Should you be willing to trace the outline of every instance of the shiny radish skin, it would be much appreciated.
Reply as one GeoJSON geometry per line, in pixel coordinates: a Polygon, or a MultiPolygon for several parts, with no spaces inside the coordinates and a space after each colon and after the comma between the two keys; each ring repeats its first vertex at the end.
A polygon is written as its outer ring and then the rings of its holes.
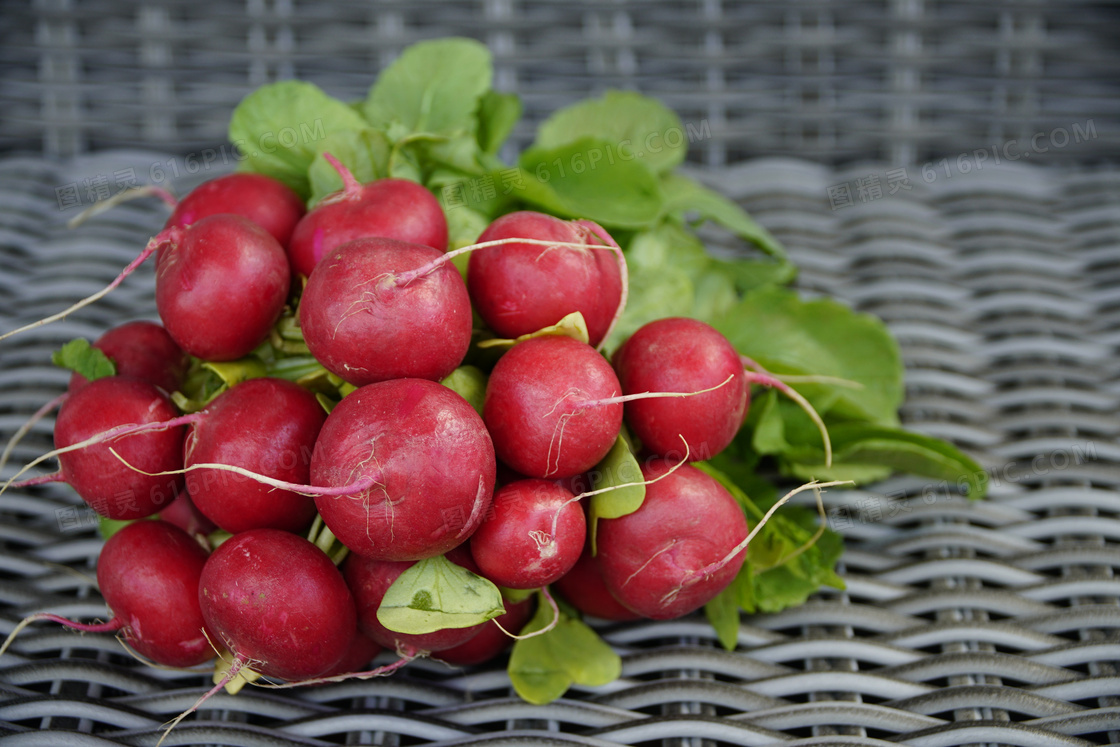
{"type": "Polygon", "coordinates": [[[443,253],[448,246],[448,228],[444,213],[436,198],[422,185],[405,179],[385,178],[328,196],[299,221],[287,246],[292,269],[299,274],[310,276],[314,268],[337,247],[355,239],[370,237],[382,237],[427,246],[443,253]]]}
{"type": "Polygon", "coordinates": [[[290,271],[284,250],[270,234],[244,217],[230,214],[219,214],[199,220],[160,248],[156,272],[156,305],[164,327],[180,347],[193,356],[210,361],[229,361],[245,356],[265,340],[286,304],[290,281],[290,271]]]}
{"type": "Polygon", "coordinates": [[[587,528],[582,505],[569,490],[551,481],[536,479],[527,479],[507,484],[495,492],[490,511],[470,539],[471,552],[483,575],[499,586],[515,589],[535,589],[552,583],[568,572],[577,561],[583,549],[587,528]]]}
{"type": "Polygon", "coordinates": [[[206,624],[233,655],[261,675],[294,681],[311,678],[333,670],[350,650],[357,631],[357,617],[353,598],[340,572],[323,551],[302,537],[277,529],[257,529],[236,534],[216,549],[202,570],[198,597],[206,624]]]}
{"type": "Polygon", "coordinates": [[[605,583],[598,561],[591,553],[590,543],[586,543],[582,554],[570,571],[551,585],[552,589],[559,592],[571,605],[584,614],[604,620],[621,622],[641,619],[640,615],[622,605],[610,592],[605,583]]]}
{"type": "Polygon", "coordinates": [[[126,642],[140,654],[163,666],[174,667],[189,667],[201,664],[213,658],[214,651],[204,632],[205,626],[199,603],[199,582],[208,554],[198,542],[180,529],[162,521],[138,521],[124,527],[107,540],[98,557],[97,572],[98,587],[113,615],[123,623],[121,634],[126,642]]]}
{"type": "MultiPolygon", "coordinates": [[[[388,561],[371,559],[354,554],[349,554],[343,564],[342,571],[357,605],[359,629],[377,644],[390,650],[435,652],[460,645],[480,633],[487,623],[465,628],[447,628],[424,634],[409,634],[388,630],[377,618],[377,612],[388,589],[404,571],[414,565],[416,561],[388,561]]],[[[477,574],[478,568],[471,559],[470,554],[460,547],[446,554],[449,560],[477,574]]]]}
{"type": "MultiPolygon", "coordinates": [[[[137,378],[152,383],[168,393],[178,391],[185,378],[189,362],[188,357],[160,324],[148,321],[139,320],[122,324],[107,331],[91,344],[103,353],[115,364],[116,375],[137,378]]],[[[68,389],[72,392],[88,383],[87,379],[75,371],[71,376],[68,389]]]]}
{"type": "Polygon", "coordinates": [[[216,214],[235,214],[247,218],[273,236],[282,247],[287,245],[297,224],[306,212],[305,204],[293,190],[275,179],[259,174],[239,172],[218,177],[198,185],[177,204],[165,227],[188,227],[202,219],[216,214]]]}
{"type": "Polygon", "coordinates": [[[310,481],[317,486],[336,487],[348,485],[364,477],[375,477],[377,485],[353,495],[316,497],[315,502],[327,527],[354,553],[381,560],[412,561],[443,554],[466,541],[482,520],[493,495],[496,467],[493,445],[481,418],[461,396],[437,383],[419,379],[399,379],[361,387],[344,398],[327,418],[313,452],[310,481]]]}
{"type": "Polygon", "coordinates": [[[749,406],[750,388],[739,354],[723,335],[706,323],[690,318],[666,318],[651,322],[638,329],[614,354],[613,363],[624,393],[628,395],[646,392],[694,392],[715,387],[719,388],[686,398],[650,398],[633,400],[625,403],[625,421],[648,452],[680,460],[684,455],[682,436],[687,444],[689,462],[711,459],[728,446],[742,426],[749,406]]]}
{"type": "MultiPolygon", "coordinates": [[[[109,519],[128,520],[147,517],[169,506],[183,488],[183,475],[147,475],[140,472],[155,473],[183,469],[184,425],[133,434],[60,454],[58,458],[62,476],[95,512],[109,519]],[[113,455],[110,449],[116,452],[128,465],[113,455]]],[[[60,409],[55,423],[54,440],[56,448],[64,448],[84,441],[118,426],[164,422],[177,417],[178,413],[166,395],[153,384],[128,377],[112,376],[91,382],[72,394],[60,409]]]]}
{"type": "Polygon", "coordinates": [[[552,479],[570,477],[589,470],[606,456],[620,432],[623,414],[623,404],[581,404],[621,395],[621,387],[611,365],[589,345],[565,336],[547,336],[527,340],[514,346],[499,359],[489,378],[482,413],[499,458],[517,472],[529,477],[552,479]]]}
{"type": "Polygon", "coordinates": [[[713,478],[688,464],[679,466],[672,474],[665,475],[680,463],[657,458],[644,460],[641,466],[643,479],[664,478],[647,484],[645,500],[637,511],[616,519],[599,519],[596,557],[608,590],[624,606],[643,617],[659,620],[676,618],[698,609],[717,595],[733,581],[745,558],[746,548],[739,551],[730,562],[704,576],[691,575],[721,561],[747,537],[748,527],[742,509],[728,491],[713,478]]]}
{"type": "Polygon", "coordinates": [[[406,284],[396,284],[394,277],[400,273],[419,268],[444,254],[429,247],[383,238],[362,238],[340,246],[324,259],[309,279],[300,301],[299,314],[304,338],[313,356],[332,372],[355,386],[401,378],[419,378],[437,381],[449,375],[461,363],[469,348],[472,332],[472,315],[469,296],[462,278],[451,262],[446,262],[406,284]]]}
{"type": "MultiPolygon", "coordinates": [[[[293,484],[309,484],[311,453],[327,415],[314,395],[297,384],[280,379],[264,377],[244,381],[223,393],[206,407],[204,417],[190,427],[184,443],[185,466],[208,463],[227,464],[293,484]]],[[[299,533],[309,525],[315,514],[315,504],[311,497],[272,487],[235,473],[206,468],[192,470],[186,477],[186,487],[196,508],[219,527],[232,533],[261,528],[275,528],[299,533]]]]}
{"type": "MultiPolygon", "coordinates": [[[[618,308],[622,294],[622,278],[617,254],[606,249],[549,248],[537,245],[512,243],[475,250],[471,253],[468,266],[468,289],[478,314],[498,336],[512,339],[556,323],[566,315],[579,311],[587,324],[591,345],[598,345],[606,334],[618,308]]],[[[588,221],[566,221],[535,211],[520,211],[505,215],[492,222],[478,238],[477,243],[505,239],[522,238],[607,246],[594,237],[607,234],[602,228],[588,221]]]]}

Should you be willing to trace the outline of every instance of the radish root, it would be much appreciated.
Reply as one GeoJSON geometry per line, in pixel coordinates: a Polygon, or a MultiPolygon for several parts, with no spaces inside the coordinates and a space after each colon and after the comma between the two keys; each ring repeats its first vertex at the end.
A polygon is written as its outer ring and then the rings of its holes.
{"type": "Polygon", "coordinates": [[[0,471],[6,465],[14,448],[38,422],[51,412],[62,405],[69,398],[69,392],[64,393],[52,399],[38,409],[13,435],[0,455],[0,471]]]}
{"type": "Polygon", "coordinates": [[[32,323],[0,335],[0,342],[20,333],[34,329],[64,318],[70,314],[102,298],[118,286],[129,275],[149,257],[164,245],[179,243],[184,233],[184,229],[177,227],[171,227],[161,232],[151,239],[141,253],[112,281],[103,289],[85,298],[62,311],[32,323]]]}
{"type": "Polygon", "coordinates": [[[41,621],[48,621],[55,622],[67,627],[86,633],[114,632],[121,629],[124,625],[124,621],[118,618],[113,618],[107,622],[86,624],[77,622],[52,613],[37,613],[23,619],[11,632],[0,647],[0,657],[6,652],[19,633],[30,624],[41,621]]]}

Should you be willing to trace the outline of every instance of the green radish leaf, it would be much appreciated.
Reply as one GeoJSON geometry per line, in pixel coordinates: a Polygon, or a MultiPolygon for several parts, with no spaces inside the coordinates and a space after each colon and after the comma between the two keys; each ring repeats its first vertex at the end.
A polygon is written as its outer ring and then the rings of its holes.
{"type": "Polygon", "coordinates": [[[477,142],[484,153],[496,154],[508,138],[522,114],[522,106],[520,97],[512,93],[502,93],[490,90],[486,92],[479,101],[477,142]]]}
{"type": "Polygon", "coordinates": [[[480,341],[478,347],[484,349],[498,347],[509,348],[521,342],[539,337],[554,336],[567,336],[589,345],[589,334],[585,320],[581,312],[577,311],[562,317],[557,323],[533,332],[522,335],[514,339],[492,338],[480,341]]]}
{"type": "Polygon", "coordinates": [[[533,147],[522,153],[519,164],[523,174],[518,182],[523,186],[516,193],[520,199],[559,217],[590,219],[608,228],[646,228],[655,222],[661,211],[663,199],[657,177],[647,164],[637,160],[622,160],[612,155],[615,147],[610,141],[599,138],[587,137],[553,148],[533,147]]]}
{"type": "MultiPolygon", "coordinates": [[[[441,201],[448,224],[449,240],[448,250],[450,251],[474,244],[490,222],[486,216],[467,206],[458,206],[449,208],[441,201]]],[[[452,260],[460,270],[465,279],[465,269],[470,253],[459,255],[452,260]]]]}
{"type": "MultiPolygon", "coordinates": [[[[556,626],[546,633],[515,641],[509,660],[508,673],[515,689],[526,702],[539,705],[547,704],[562,696],[573,683],[594,687],[609,684],[621,675],[621,659],[589,626],[561,610],[556,626]]],[[[550,605],[542,599],[534,616],[521,632],[522,636],[543,629],[552,622],[554,613],[550,605]]]]}
{"type": "Polygon", "coordinates": [[[336,169],[324,158],[323,153],[329,153],[340,161],[353,175],[359,183],[365,184],[388,176],[391,146],[383,131],[367,128],[361,130],[337,132],[316,144],[317,153],[309,166],[308,177],[310,185],[309,205],[313,207],[326,196],[342,190],[343,186],[342,180],[336,169]]]}
{"type": "Polygon", "coordinates": [[[110,359],[100,349],[93,347],[85,338],[77,338],[65,344],[51,355],[52,363],[58,366],[77,373],[90,381],[115,375],[117,370],[114,362],[110,359]]]}
{"type": "Polygon", "coordinates": [[[737,646],[740,621],[739,608],[739,594],[736,585],[732,583],[704,606],[705,615],[715,631],[720,642],[726,650],[733,651],[737,646]]]}
{"type": "Polygon", "coordinates": [[[720,194],[683,175],[672,174],[663,178],[661,184],[665,199],[664,208],[666,213],[684,217],[691,213],[697,213],[701,219],[710,220],[727,229],[737,236],[753,244],[767,254],[784,261],[787,253],[778,240],[763,227],[754,221],[739,205],[720,194]]]}
{"type": "Polygon", "coordinates": [[[490,89],[493,72],[490,52],[485,45],[467,38],[445,38],[413,44],[403,51],[399,58],[380,74],[363,105],[363,113],[370,124],[387,132],[392,140],[399,141],[413,133],[428,133],[445,136],[467,133],[474,135],[477,127],[477,114],[481,98],[490,89]]]}
{"type": "Polygon", "coordinates": [[[377,612],[378,621],[391,631],[412,634],[424,634],[447,628],[465,628],[485,622],[504,613],[500,590],[493,583],[441,556],[419,561],[404,571],[387,591],[377,612]]]}
{"type": "Polygon", "coordinates": [[[669,172],[684,161],[688,145],[687,133],[676,113],[657,100],[636,92],[612,90],[599,99],[586,99],[555,112],[539,127],[534,145],[543,148],[557,148],[586,137],[597,138],[611,143],[619,159],[644,161],[657,173],[669,172]]]}
{"type": "Polygon", "coordinates": [[[122,529],[137,520],[114,520],[102,516],[98,516],[98,532],[101,538],[106,541],[122,529]]]}
{"type": "MultiPolygon", "coordinates": [[[[895,428],[859,423],[840,423],[829,428],[834,450],[834,464],[841,468],[845,466],[903,472],[944,481],[957,487],[971,499],[983,498],[987,489],[986,473],[978,463],[951,444],[936,438],[895,428]]],[[[880,471],[876,477],[885,476],[880,471]]]]}
{"type": "Polygon", "coordinates": [[[639,463],[632,452],[625,436],[620,434],[607,456],[591,472],[591,485],[593,491],[616,488],[591,496],[589,516],[592,555],[596,553],[597,524],[599,519],[615,519],[637,511],[644,501],[646,491],[639,463]]]}
{"type": "Polygon", "coordinates": [[[516,604],[527,600],[539,591],[538,589],[515,589],[504,587],[499,587],[503,599],[513,604],[516,604]]]}
{"type": "Polygon", "coordinates": [[[454,391],[470,404],[481,417],[488,377],[481,369],[471,365],[463,365],[456,369],[439,383],[454,391]]]}
{"type": "Polygon", "coordinates": [[[712,322],[738,350],[774,373],[833,376],[858,384],[859,388],[826,384],[798,384],[798,389],[823,416],[827,410],[835,419],[866,421],[893,427],[898,425],[897,410],[903,399],[903,367],[897,344],[882,321],[870,315],[857,313],[840,303],[829,299],[801,300],[794,292],[774,287],[764,287],[747,293],[741,303],[712,322]],[[830,400],[825,408],[821,396],[830,400]]]}
{"type": "Polygon", "coordinates": [[[241,165],[242,169],[270,176],[286,184],[306,199],[310,193],[308,170],[323,140],[336,133],[367,128],[365,120],[348,105],[330,96],[313,84],[289,80],[263,86],[245,97],[234,110],[229,129],[229,139],[245,158],[241,165]]]}

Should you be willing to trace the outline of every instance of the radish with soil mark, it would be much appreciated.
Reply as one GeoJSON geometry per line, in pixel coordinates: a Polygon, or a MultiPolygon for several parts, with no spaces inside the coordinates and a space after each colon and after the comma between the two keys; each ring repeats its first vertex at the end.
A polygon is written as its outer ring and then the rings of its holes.
{"type": "Polygon", "coordinates": [[[383,560],[417,560],[443,554],[467,540],[479,525],[492,499],[496,470],[494,448],[482,419],[460,395],[437,383],[421,379],[398,379],[361,387],[344,398],[327,417],[312,455],[311,479],[314,486],[335,487],[367,481],[365,489],[316,498],[316,504],[325,524],[343,544],[360,555],[383,560]]]}
{"type": "Polygon", "coordinates": [[[550,481],[537,479],[526,479],[507,484],[495,492],[490,512],[470,539],[471,552],[483,575],[498,585],[513,589],[534,589],[551,583],[567,573],[578,559],[583,548],[587,530],[583,509],[578,499],[567,489],[550,481]]]}

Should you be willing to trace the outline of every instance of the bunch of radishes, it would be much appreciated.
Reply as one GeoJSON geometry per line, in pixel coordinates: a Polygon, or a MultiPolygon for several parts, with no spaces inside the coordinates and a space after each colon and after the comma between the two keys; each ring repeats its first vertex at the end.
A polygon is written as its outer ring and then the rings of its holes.
{"type": "Polygon", "coordinates": [[[103,518],[132,521],[110,537],[100,558],[97,579],[114,618],[85,630],[117,630],[137,652],[164,666],[192,666],[222,655],[225,685],[240,672],[304,683],[364,670],[381,646],[399,651],[403,661],[425,653],[457,663],[478,663],[502,651],[531,616],[532,590],[543,589],[540,636],[565,616],[546,590],[552,584],[574,609],[604,619],[671,618],[695,611],[728,585],[742,566],[749,531],[741,505],[717,480],[688,463],[715,455],[732,441],[747,412],[751,374],[727,339],[693,318],[667,318],[642,327],[608,360],[598,349],[625,306],[627,272],[623,253],[600,225],[522,210],[496,219],[472,246],[445,254],[448,232],[443,210],[431,194],[413,182],[386,178],[361,186],[335,161],[346,187],[309,210],[284,184],[258,174],[234,174],[206,182],[184,198],[145,252],[156,253],[156,301],[162,324],[135,321],[107,332],[78,364],[55,425],[59,472],[23,482],[66,481],[103,518]],[[468,252],[466,280],[450,259],[468,252]]]}

